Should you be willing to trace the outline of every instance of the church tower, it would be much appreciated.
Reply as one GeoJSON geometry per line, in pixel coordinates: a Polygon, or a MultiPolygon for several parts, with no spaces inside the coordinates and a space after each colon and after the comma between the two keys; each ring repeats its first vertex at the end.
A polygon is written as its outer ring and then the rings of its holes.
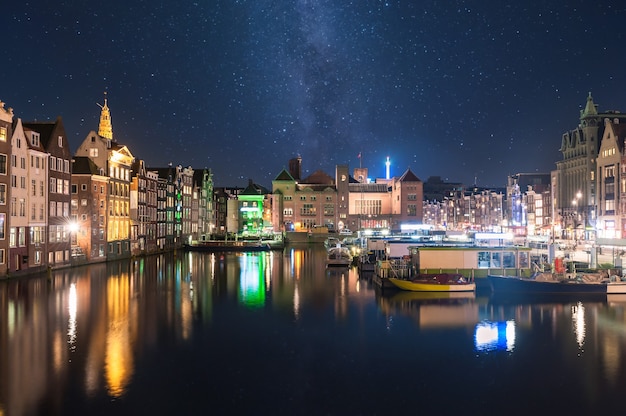
{"type": "Polygon", "coordinates": [[[98,133],[101,137],[106,138],[112,141],[113,140],[112,127],[110,112],[107,102],[106,91],[104,94],[104,105],[100,106],[101,110],[99,126],[98,133]]]}

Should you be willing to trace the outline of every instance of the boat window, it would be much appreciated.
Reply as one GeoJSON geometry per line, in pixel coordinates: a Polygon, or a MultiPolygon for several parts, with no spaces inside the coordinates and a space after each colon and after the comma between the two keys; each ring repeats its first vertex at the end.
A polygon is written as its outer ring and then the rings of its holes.
{"type": "Polygon", "coordinates": [[[492,252],[491,267],[494,268],[498,268],[502,267],[502,253],[498,252],[494,252],[493,254],[492,252]]]}
{"type": "Polygon", "coordinates": [[[519,268],[528,268],[529,266],[529,253],[525,252],[520,252],[518,253],[519,261],[519,268]]]}
{"type": "Polygon", "coordinates": [[[502,267],[507,268],[514,268],[516,267],[515,262],[515,254],[512,252],[505,252],[503,253],[502,254],[502,267]]]}
{"type": "Polygon", "coordinates": [[[478,252],[478,268],[489,268],[490,266],[490,255],[491,253],[487,251],[482,251],[478,252]]]}

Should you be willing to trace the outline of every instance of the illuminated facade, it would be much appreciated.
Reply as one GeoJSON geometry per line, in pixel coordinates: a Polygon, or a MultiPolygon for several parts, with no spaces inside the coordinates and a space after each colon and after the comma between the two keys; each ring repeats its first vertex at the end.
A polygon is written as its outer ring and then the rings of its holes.
{"type": "Polygon", "coordinates": [[[9,219],[9,191],[11,183],[10,180],[10,165],[9,161],[11,153],[11,138],[13,135],[12,121],[13,123],[13,112],[11,108],[5,109],[4,103],[0,101],[0,275],[6,275],[8,269],[7,264],[7,260],[9,245],[9,240],[8,235],[9,227],[8,223],[9,219]]]}
{"type": "Polygon", "coordinates": [[[266,189],[255,184],[250,179],[248,186],[238,195],[238,232],[244,236],[251,235],[258,236],[264,232],[266,223],[264,219],[264,203],[266,196],[270,193],[266,189]]]}
{"type": "Polygon", "coordinates": [[[49,183],[47,166],[49,161],[49,156],[42,144],[40,134],[27,128],[24,133],[28,147],[28,153],[26,162],[28,167],[28,176],[27,183],[30,184],[30,190],[28,198],[31,211],[31,215],[29,218],[28,229],[26,237],[28,242],[28,267],[32,270],[42,269],[47,266],[46,247],[47,240],[46,235],[48,216],[49,183]],[[35,218],[33,219],[33,209],[35,209],[35,218]]]}
{"type": "Polygon", "coordinates": [[[626,120],[612,119],[606,118],[604,121],[605,127],[597,160],[597,197],[598,201],[597,214],[597,238],[624,238],[626,234],[626,170],[624,145],[626,138],[626,120]]]}
{"type": "Polygon", "coordinates": [[[104,169],[100,168],[90,159],[84,156],[75,156],[72,163],[71,210],[72,222],[76,225],[71,237],[72,245],[72,262],[76,264],[84,262],[102,262],[107,260],[106,250],[107,244],[107,206],[109,183],[108,177],[104,173],[104,169]]]}
{"type": "MultiPolygon", "coordinates": [[[[28,255],[28,242],[29,221],[36,220],[40,208],[36,202],[32,201],[32,211],[30,198],[31,194],[37,195],[37,179],[31,187],[27,162],[28,158],[28,148],[25,134],[19,117],[14,125],[11,141],[10,170],[11,185],[10,190],[8,226],[9,249],[7,259],[7,268],[9,273],[15,273],[29,268],[28,255]]],[[[45,223],[42,211],[40,220],[45,223]]]]}
{"type": "Polygon", "coordinates": [[[331,230],[341,230],[347,228],[354,231],[363,229],[380,230],[400,229],[400,224],[422,224],[423,214],[423,183],[409,168],[399,177],[394,177],[389,180],[380,179],[370,183],[367,179],[367,170],[361,167],[355,170],[354,176],[350,176],[348,165],[337,165],[334,179],[319,170],[306,178],[299,180],[301,158],[290,160],[290,171],[284,170],[272,181],[272,221],[275,231],[297,231],[308,230],[316,226],[326,226],[331,230]]]}
{"type": "MultiPolygon", "coordinates": [[[[49,156],[47,168],[48,184],[48,228],[46,249],[48,266],[52,268],[70,266],[70,234],[71,230],[70,211],[71,153],[64,126],[60,116],[54,122],[23,122],[24,130],[29,130],[39,135],[40,142],[44,150],[49,156]]],[[[22,211],[22,203],[18,201],[18,211],[22,211]]]]}
{"type": "Polygon", "coordinates": [[[101,112],[99,131],[109,137],[102,136],[94,131],[90,132],[76,151],[76,156],[85,156],[92,160],[99,169],[103,169],[103,173],[108,177],[107,206],[107,259],[127,258],[131,255],[130,246],[130,174],[134,157],[128,148],[113,140],[110,115],[106,99],[101,112]]]}
{"type": "MultiPolygon", "coordinates": [[[[626,115],[617,111],[598,112],[597,106],[589,93],[585,107],[580,113],[579,124],[577,128],[563,134],[560,149],[563,156],[563,160],[556,162],[557,167],[555,179],[557,183],[555,201],[556,210],[555,219],[564,238],[572,238],[576,236],[586,238],[593,238],[592,234],[597,230],[600,234],[604,233],[605,227],[609,226],[608,233],[612,233],[611,228],[614,224],[610,218],[608,223],[596,223],[599,208],[601,203],[599,199],[601,190],[597,187],[602,185],[597,181],[599,152],[601,140],[605,133],[606,120],[610,120],[614,123],[626,122],[626,115]]],[[[604,213],[612,211],[604,209],[604,213]]],[[[601,192],[606,193],[606,189],[601,192]]]]}

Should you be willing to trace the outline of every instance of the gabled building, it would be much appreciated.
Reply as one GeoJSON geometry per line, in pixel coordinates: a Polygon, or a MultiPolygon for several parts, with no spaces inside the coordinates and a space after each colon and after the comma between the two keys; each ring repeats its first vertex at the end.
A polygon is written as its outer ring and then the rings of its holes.
{"type": "Polygon", "coordinates": [[[156,233],[157,250],[164,250],[166,251],[175,249],[175,238],[176,234],[175,225],[176,224],[175,217],[176,207],[175,200],[176,196],[175,183],[175,169],[171,166],[167,168],[149,168],[148,170],[157,174],[157,235],[156,233]]]}
{"type": "Polygon", "coordinates": [[[216,187],[214,190],[214,202],[216,217],[216,224],[214,233],[214,237],[219,239],[225,237],[230,234],[234,234],[238,232],[237,212],[236,208],[239,194],[244,190],[244,188],[238,187],[216,187]]]}
{"type": "MultiPolygon", "coordinates": [[[[562,237],[571,238],[574,224],[579,216],[583,219],[582,230],[595,229],[597,214],[598,201],[597,160],[601,141],[606,125],[604,119],[617,120],[622,123],[626,122],[626,115],[618,111],[599,112],[590,92],[585,107],[580,113],[578,127],[562,135],[560,150],[563,156],[563,160],[556,162],[557,168],[553,180],[557,183],[555,199],[556,216],[555,221],[559,221],[558,228],[562,230],[562,237]]],[[[590,238],[587,234],[584,238],[590,238]]]]}
{"type": "Polygon", "coordinates": [[[196,239],[200,241],[205,241],[210,239],[215,229],[215,214],[213,196],[213,190],[214,186],[213,181],[213,176],[211,170],[204,169],[194,171],[194,189],[198,196],[198,203],[197,234],[196,239]]]}
{"type": "Polygon", "coordinates": [[[10,180],[11,176],[9,164],[9,160],[11,153],[11,139],[13,136],[13,111],[11,108],[5,109],[5,104],[0,101],[0,276],[5,276],[8,270],[7,259],[9,251],[8,226],[9,217],[8,206],[10,187],[11,183],[10,180]]]}
{"type": "Polygon", "coordinates": [[[110,113],[106,98],[101,110],[100,123],[98,133],[91,131],[77,149],[76,156],[85,156],[92,160],[99,169],[103,169],[108,178],[107,207],[107,259],[117,259],[130,257],[130,174],[134,157],[127,147],[113,140],[110,113]]]}
{"type": "MultiPolygon", "coordinates": [[[[45,221],[36,200],[38,189],[37,179],[33,178],[31,183],[27,161],[29,155],[27,142],[21,120],[18,118],[14,124],[11,143],[10,169],[11,173],[10,206],[17,208],[10,212],[9,221],[9,250],[7,258],[8,273],[15,273],[28,269],[29,263],[28,257],[29,235],[29,221],[36,221],[41,213],[41,221],[45,221]],[[30,200],[31,194],[34,200],[30,200]]],[[[45,202],[37,201],[41,204],[45,202]]]]}
{"type": "MultiPolygon", "coordinates": [[[[42,147],[49,154],[48,167],[48,222],[47,263],[49,267],[56,268],[70,265],[70,235],[71,231],[70,211],[71,153],[61,116],[54,121],[48,122],[23,122],[24,129],[38,134],[42,147]]],[[[27,208],[18,202],[18,212],[27,208]]]]}
{"type": "Polygon", "coordinates": [[[140,255],[145,251],[147,226],[146,227],[147,217],[147,210],[146,201],[147,197],[146,178],[146,172],[143,160],[137,159],[132,164],[131,172],[130,195],[130,231],[131,255],[140,255]]]}
{"type": "Polygon", "coordinates": [[[131,240],[131,251],[133,255],[138,255],[156,252],[157,204],[157,189],[158,175],[156,172],[148,171],[143,160],[138,159],[133,163],[131,175],[130,198],[131,240]]]}
{"type": "MultiPolygon", "coordinates": [[[[625,148],[626,134],[626,120],[605,118],[604,122],[605,126],[597,159],[597,215],[596,228],[599,238],[624,238],[626,234],[626,166],[625,162],[626,156],[625,148]]],[[[574,227],[578,231],[576,237],[579,238],[583,236],[581,228],[585,223],[584,212],[577,211],[573,217],[574,227]]]]}
{"type": "Polygon", "coordinates": [[[103,168],[98,167],[93,160],[85,156],[74,156],[72,163],[72,200],[71,204],[72,218],[76,225],[76,230],[72,237],[72,261],[77,264],[83,262],[93,263],[106,261],[107,233],[107,206],[109,181],[103,168]]]}
{"type": "Polygon", "coordinates": [[[243,236],[261,236],[265,231],[266,225],[269,225],[270,221],[268,221],[269,210],[265,211],[269,204],[267,197],[270,193],[267,189],[249,180],[249,185],[238,195],[237,216],[238,222],[237,233],[243,236]]]}
{"type": "Polygon", "coordinates": [[[423,219],[423,183],[409,168],[398,178],[392,178],[390,185],[392,197],[392,219],[391,230],[399,230],[401,224],[421,224],[423,219]]]}
{"type": "Polygon", "coordinates": [[[27,162],[28,168],[28,182],[30,183],[31,191],[28,198],[31,209],[31,216],[28,222],[28,230],[27,234],[28,246],[28,266],[29,270],[44,269],[47,265],[47,244],[46,231],[48,228],[49,187],[48,172],[49,155],[43,146],[39,133],[29,129],[24,129],[24,134],[28,148],[27,162]],[[32,217],[32,212],[33,208],[37,211],[34,220],[32,217]],[[36,190],[32,188],[36,186],[36,190]]]}

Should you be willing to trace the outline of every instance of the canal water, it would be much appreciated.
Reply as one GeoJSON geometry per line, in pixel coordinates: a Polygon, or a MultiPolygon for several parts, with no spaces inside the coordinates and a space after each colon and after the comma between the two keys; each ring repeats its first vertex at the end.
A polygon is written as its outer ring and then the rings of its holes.
{"type": "Polygon", "coordinates": [[[192,415],[203,414],[322,415],[451,414],[597,414],[608,411],[623,413],[626,393],[626,298],[587,298],[502,299],[483,293],[454,297],[379,290],[368,276],[359,276],[356,270],[326,270],[324,249],[304,247],[269,253],[180,253],[60,270],[47,275],[0,281],[0,415],[192,415]]]}

